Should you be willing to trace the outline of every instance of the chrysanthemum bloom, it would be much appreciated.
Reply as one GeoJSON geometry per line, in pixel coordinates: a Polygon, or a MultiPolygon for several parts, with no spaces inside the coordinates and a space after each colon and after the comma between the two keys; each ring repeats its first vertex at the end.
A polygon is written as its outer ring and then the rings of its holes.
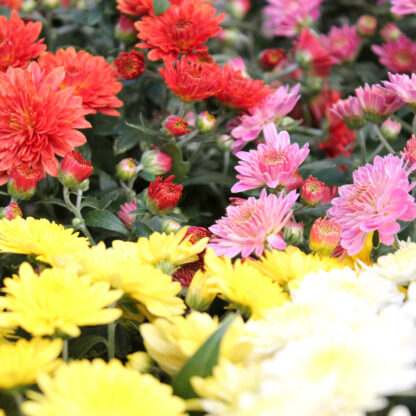
{"type": "Polygon", "coordinates": [[[310,175],[303,183],[301,189],[300,187],[300,192],[301,202],[308,206],[312,207],[318,204],[321,200],[324,194],[325,184],[314,177],[310,175]]]}
{"type": "Polygon", "coordinates": [[[218,82],[220,86],[220,91],[214,95],[219,101],[233,108],[242,109],[248,109],[259,106],[264,99],[274,91],[262,82],[264,81],[245,78],[240,71],[236,70],[226,64],[221,70],[218,82]]]}
{"type": "Polygon", "coordinates": [[[332,26],[328,36],[322,35],[321,39],[323,43],[337,63],[352,62],[355,58],[361,42],[361,38],[357,33],[356,27],[345,24],[340,28],[332,26]]]}
{"type": "Polygon", "coordinates": [[[83,157],[81,153],[77,151],[73,151],[66,154],[59,166],[58,173],[58,178],[62,185],[68,187],[72,189],[78,189],[82,182],[91,176],[93,169],[91,165],[91,161],[86,161],[83,157]]]}
{"type": "Polygon", "coordinates": [[[0,71],[4,71],[10,67],[24,67],[32,60],[37,58],[40,54],[46,50],[46,45],[43,44],[43,39],[37,40],[42,29],[42,24],[39,22],[31,22],[25,23],[14,9],[9,20],[4,16],[0,16],[0,36],[1,40],[0,49],[0,71]]]}
{"type": "Polygon", "coordinates": [[[395,24],[391,22],[387,22],[380,31],[380,35],[384,41],[396,41],[400,37],[402,33],[401,31],[396,24],[395,24]]]}
{"type": "Polygon", "coordinates": [[[87,112],[82,106],[82,99],[74,95],[72,89],[60,87],[65,75],[64,68],[58,68],[47,74],[41,70],[37,63],[31,63],[25,70],[11,68],[5,73],[0,73],[0,184],[7,182],[7,173],[14,165],[25,164],[37,167],[53,176],[57,176],[58,170],[58,161],[54,155],[64,156],[74,148],[85,143],[85,136],[75,129],[91,127],[84,117],[87,112]]]}
{"type": "Polygon", "coordinates": [[[280,49],[267,49],[262,51],[259,58],[259,62],[263,69],[269,70],[274,69],[285,57],[286,59],[286,51],[283,49],[278,48],[280,49]]]}
{"type": "Polygon", "coordinates": [[[221,255],[234,257],[241,253],[242,257],[247,257],[254,252],[258,256],[262,254],[266,247],[270,247],[278,249],[283,249],[287,246],[281,234],[283,228],[294,213],[290,210],[299,195],[294,190],[284,197],[282,192],[278,197],[272,194],[268,195],[263,188],[259,199],[251,197],[239,206],[229,206],[227,209],[227,214],[208,229],[215,235],[211,238],[209,246],[213,248],[217,255],[221,255]]]}
{"type": "Polygon", "coordinates": [[[298,223],[296,221],[290,220],[283,229],[282,232],[283,237],[287,244],[298,245],[299,245],[303,242],[304,238],[304,225],[302,222],[298,223]]]}
{"type": "Polygon", "coordinates": [[[28,341],[22,338],[15,343],[0,343],[0,359],[2,364],[0,367],[0,390],[5,389],[11,389],[34,384],[37,378],[40,373],[48,373],[56,369],[61,362],[58,358],[62,349],[62,339],[56,339],[52,340],[37,338],[28,341]]]}
{"type": "Polygon", "coordinates": [[[178,116],[169,116],[163,123],[162,131],[169,137],[178,137],[182,136],[191,132],[192,131],[188,129],[188,123],[182,118],[178,116]]]}
{"type": "Polygon", "coordinates": [[[6,6],[10,9],[15,9],[20,10],[22,5],[22,1],[24,0],[1,0],[0,2],[0,6],[6,6]]]}
{"type": "Polygon", "coordinates": [[[218,82],[220,67],[215,63],[201,63],[201,64],[189,62],[186,56],[182,56],[180,60],[176,61],[176,67],[171,60],[165,60],[164,64],[165,68],[158,69],[169,88],[181,99],[186,102],[194,102],[206,99],[216,94],[221,88],[218,82]]]}
{"type": "Polygon", "coordinates": [[[321,202],[323,204],[327,204],[331,202],[334,197],[338,194],[338,188],[337,186],[333,186],[325,185],[324,193],[321,202]]]}
{"type": "Polygon", "coordinates": [[[141,163],[143,166],[143,170],[150,173],[154,175],[163,175],[169,172],[172,166],[172,157],[166,153],[162,152],[156,146],[154,149],[148,150],[143,153],[141,159],[141,163]]]}
{"type": "Polygon", "coordinates": [[[214,17],[217,10],[201,0],[182,0],[179,5],[172,4],[166,12],[156,17],[147,16],[135,24],[138,33],[138,38],[144,41],[135,45],[139,48],[149,48],[148,59],[155,61],[162,59],[176,60],[179,54],[195,55],[198,52],[204,52],[208,50],[207,46],[202,45],[209,39],[219,33],[221,29],[219,25],[225,17],[225,13],[214,17]]]}
{"type": "Polygon", "coordinates": [[[36,188],[38,182],[44,175],[41,169],[37,167],[33,168],[24,164],[19,165],[14,165],[10,171],[9,175],[8,188],[8,192],[12,198],[17,199],[29,199],[35,194],[36,188]]]}
{"type": "Polygon", "coordinates": [[[102,56],[94,56],[83,50],[77,52],[72,46],[66,49],[59,49],[55,55],[49,52],[42,55],[38,61],[41,68],[49,72],[53,71],[56,67],[63,67],[65,70],[65,77],[62,81],[61,88],[68,87],[73,87],[75,94],[80,96],[84,107],[88,112],[93,113],[99,112],[111,116],[120,116],[119,112],[115,109],[124,105],[115,95],[122,89],[122,84],[118,81],[119,75],[115,67],[111,66],[102,56]]]}
{"type": "Polygon", "coordinates": [[[345,248],[350,256],[358,253],[364,245],[368,233],[378,230],[380,242],[390,246],[394,241],[394,235],[400,231],[398,220],[405,221],[412,221],[416,216],[416,205],[414,199],[409,193],[415,183],[410,184],[408,177],[414,167],[406,171],[404,160],[390,154],[383,158],[377,156],[374,160],[374,164],[367,164],[353,173],[354,184],[341,186],[339,190],[340,196],[332,200],[332,206],[327,212],[328,216],[334,219],[342,225],[341,247],[345,248]]]}
{"type": "Polygon", "coordinates": [[[317,75],[321,77],[326,77],[330,74],[332,67],[335,62],[330,53],[319,38],[311,33],[310,29],[303,29],[300,36],[299,40],[295,42],[295,56],[297,61],[302,68],[311,71],[312,75],[317,75]]]}
{"type": "Polygon", "coordinates": [[[134,26],[135,20],[128,16],[121,13],[117,23],[114,30],[114,34],[115,38],[121,41],[121,42],[130,43],[134,42],[136,38],[137,32],[134,26]]]}
{"type": "Polygon", "coordinates": [[[122,291],[109,290],[110,286],[105,282],[91,283],[90,277],[86,276],[79,277],[73,270],[57,268],[46,269],[38,276],[28,263],[23,263],[19,269],[19,276],[5,279],[3,291],[6,295],[4,301],[7,312],[0,313],[0,317],[7,320],[11,325],[20,327],[35,336],[53,335],[59,332],[74,337],[79,336],[81,332],[79,327],[83,326],[100,325],[115,321],[121,314],[121,309],[106,308],[122,296],[122,291]]]}
{"type": "Polygon", "coordinates": [[[404,105],[403,101],[393,92],[377,84],[370,86],[366,83],[364,87],[358,87],[355,91],[357,97],[363,110],[364,116],[368,121],[375,123],[380,123],[384,121],[392,114],[404,105]]]}
{"type": "Polygon", "coordinates": [[[414,42],[403,34],[395,41],[388,41],[382,45],[373,45],[372,50],[379,58],[381,64],[391,71],[397,73],[412,73],[416,71],[416,42],[414,42]]]}
{"type": "Polygon", "coordinates": [[[72,415],[85,416],[114,415],[123,416],[152,414],[152,416],[186,416],[185,409],[185,401],[173,395],[171,386],[162,383],[151,375],[141,373],[135,370],[126,368],[117,360],[111,360],[108,364],[99,358],[92,361],[85,360],[76,361],[63,365],[51,376],[43,375],[37,380],[42,394],[32,392],[30,396],[31,400],[24,403],[21,407],[27,416],[50,416],[55,415],[68,416],[72,415]]]}
{"type": "Polygon", "coordinates": [[[119,57],[117,57],[114,61],[115,66],[120,74],[125,80],[129,80],[138,78],[142,75],[145,70],[145,64],[144,55],[132,49],[129,53],[121,52],[119,57]]]}
{"type": "Polygon", "coordinates": [[[75,234],[73,229],[66,229],[62,226],[44,219],[36,219],[29,217],[25,219],[18,217],[12,220],[4,219],[0,220],[0,252],[5,253],[9,253],[26,254],[35,256],[37,261],[47,263],[59,267],[71,260],[78,252],[84,252],[88,247],[88,240],[83,237],[79,237],[77,232],[75,234]]]}
{"type": "Polygon", "coordinates": [[[390,81],[383,81],[385,88],[392,92],[399,98],[416,114],[416,74],[412,74],[410,78],[408,74],[395,74],[389,73],[388,75],[390,81]]]}
{"type": "Polygon", "coordinates": [[[248,110],[248,114],[241,116],[238,120],[240,124],[232,130],[232,136],[238,139],[233,144],[233,149],[241,149],[248,142],[257,138],[261,132],[268,126],[274,125],[278,121],[292,111],[300,97],[299,92],[300,84],[296,84],[290,91],[288,86],[282,86],[275,90],[263,100],[259,106],[248,110]]]}
{"type": "Polygon", "coordinates": [[[6,218],[4,219],[10,220],[14,219],[17,217],[22,217],[23,215],[21,210],[19,206],[16,202],[13,202],[9,204],[9,205],[2,209],[0,209],[0,219],[6,218]]]}
{"type": "Polygon", "coordinates": [[[385,121],[384,121],[380,127],[380,130],[384,137],[388,140],[389,140],[393,141],[397,139],[399,135],[402,128],[402,125],[398,122],[395,121],[390,118],[389,118],[385,121]]]}
{"type": "Polygon", "coordinates": [[[129,228],[131,228],[133,223],[135,220],[137,216],[137,214],[131,214],[131,211],[133,211],[137,210],[137,203],[135,198],[132,202],[127,202],[124,204],[120,206],[120,209],[117,214],[118,217],[123,223],[125,225],[129,228]]]}
{"type": "Polygon", "coordinates": [[[318,254],[323,255],[331,256],[335,250],[339,243],[341,236],[341,231],[342,227],[336,220],[332,219],[322,218],[318,218],[313,224],[311,228],[309,242],[309,246],[312,251],[318,254]]]}
{"type": "Polygon", "coordinates": [[[126,368],[133,369],[143,374],[152,372],[155,368],[154,363],[149,354],[143,351],[137,351],[126,356],[128,361],[125,364],[126,368]]]}
{"type": "Polygon", "coordinates": [[[403,152],[404,159],[408,162],[409,166],[412,166],[415,162],[416,164],[416,139],[415,135],[412,135],[411,139],[407,140],[406,147],[403,152]]]}
{"type": "Polygon", "coordinates": [[[299,33],[301,28],[305,26],[309,26],[313,20],[319,18],[320,14],[319,7],[323,0],[268,0],[268,6],[266,6],[264,10],[266,19],[266,27],[271,28],[273,34],[277,36],[293,37],[299,33]]]}
{"type": "Polygon", "coordinates": [[[256,150],[251,150],[248,152],[239,152],[235,155],[240,159],[238,166],[235,168],[239,173],[237,176],[238,182],[231,188],[231,192],[235,193],[266,186],[273,189],[289,186],[297,180],[294,176],[296,171],[306,158],[309,153],[309,147],[307,143],[300,149],[297,143],[291,145],[289,134],[285,131],[278,133],[274,124],[269,124],[264,128],[264,133],[266,144],[259,144],[256,150]]]}
{"type": "Polygon", "coordinates": [[[334,114],[340,119],[351,129],[359,129],[364,126],[366,122],[364,118],[363,110],[358,99],[351,96],[346,99],[337,101],[336,103],[332,105],[330,111],[334,114]]]}
{"type": "Polygon", "coordinates": [[[150,184],[145,196],[146,204],[155,214],[162,215],[168,212],[177,205],[182,194],[183,186],[173,183],[174,175],[172,175],[162,181],[162,177],[158,177],[155,181],[150,184]]]}
{"type": "Polygon", "coordinates": [[[152,6],[153,0],[117,0],[117,9],[126,14],[131,15],[137,15],[139,16],[144,15],[151,14],[153,10],[152,6]]]}
{"type": "Polygon", "coordinates": [[[192,282],[193,278],[198,271],[203,269],[204,265],[203,261],[199,260],[192,263],[187,264],[175,271],[171,279],[180,283],[183,288],[188,288],[192,282]]]}
{"type": "Polygon", "coordinates": [[[392,5],[391,12],[398,15],[402,16],[412,14],[416,14],[416,0],[392,0],[392,5]]]}
{"type": "MultiPolygon", "coordinates": [[[[168,319],[159,318],[150,323],[144,324],[140,326],[140,332],[143,338],[144,344],[146,349],[150,355],[166,373],[172,376],[180,370],[183,365],[218,328],[218,317],[211,317],[210,314],[193,311],[185,317],[181,316],[175,317],[168,319]]],[[[242,318],[238,317],[231,325],[224,336],[220,349],[219,354],[220,359],[225,358],[234,362],[241,362],[245,358],[245,354],[249,351],[250,344],[241,339],[244,334],[244,324],[242,318]]]]}
{"type": "Polygon", "coordinates": [[[360,36],[372,36],[375,32],[376,31],[378,22],[376,17],[369,15],[361,15],[357,22],[357,31],[360,36]]]}
{"type": "Polygon", "coordinates": [[[117,177],[125,181],[128,181],[132,179],[136,176],[137,170],[137,165],[135,161],[131,158],[125,158],[120,161],[116,166],[116,173],[117,177]]]}

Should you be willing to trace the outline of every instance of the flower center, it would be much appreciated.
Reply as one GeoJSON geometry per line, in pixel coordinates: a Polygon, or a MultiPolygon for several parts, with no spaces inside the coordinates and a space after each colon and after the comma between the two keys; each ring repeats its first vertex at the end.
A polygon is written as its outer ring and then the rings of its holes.
{"type": "Polygon", "coordinates": [[[239,212],[237,216],[234,219],[234,223],[239,224],[247,223],[253,216],[255,212],[255,208],[253,207],[242,207],[239,212]]]}
{"type": "Polygon", "coordinates": [[[281,151],[271,150],[265,154],[263,159],[265,164],[271,165],[282,164],[288,162],[288,158],[287,154],[283,151],[281,151]]]}

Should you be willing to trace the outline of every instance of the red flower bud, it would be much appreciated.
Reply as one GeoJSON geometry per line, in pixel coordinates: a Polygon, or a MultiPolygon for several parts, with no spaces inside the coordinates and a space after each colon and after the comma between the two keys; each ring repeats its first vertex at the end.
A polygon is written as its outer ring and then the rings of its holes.
{"type": "Polygon", "coordinates": [[[83,157],[81,153],[77,151],[72,151],[67,154],[61,162],[58,171],[58,178],[62,185],[72,189],[79,189],[82,182],[86,179],[90,177],[93,169],[91,165],[91,161],[86,161],[83,157]]]}
{"type": "Polygon", "coordinates": [[[120,14],[118,22],[115,28],[115,38],[123,42],[129,43],[135,41],[137,32],[134,25],[135,23],[135,19],[123,14],[120,14]]]}
{"type": "Polygon", "coordinates": [[[286,53],[284,49],[269,49],[262,51],[260,55],[260,65],[265,69],[272,69],[276,67],[286,56],[286,53]]]}
{"type": "Polygon", "coordinates": [[[312,251],[318,254],[323,255],[331,256],[338,245],[341,237],[341,225],[333,219],[322,218],[318,218],[311,227],[309,246],[312,251]]]}
{"type": "Polygon", "coordinates": [[[154,182],[150,183],[149,187],[145,196],[146,204],[150,211],[157,215],[163,215],[168,212],[176,206],[182,194],[183,186],[173,183],[174,176],[172,175],[162,181],[162,177],[158,177],[154,182]]]}
{"type": "Polygon", "coordinates": [[[6,219],[11,220],[17,217],[22,217],[22,212],[19,206],[16,202],[11,202],[7,207],[3,208],[0,212],[0,217],[1,219],[6,218],[6,219]]]}
{"type": "Polygon", "coordinates": [[[302,186],[300,190],[300,194],[301,200],[305,205],[312,207],[316,205],[321,201],[324,194],[325,184],[321,182],[315,178],[311,176],[309,176],[302,186]]]}
{"type": "Polygon", "coordinates": [[[185,238],[190,235],[192,235],[191,236],[189,240],[193,245],[199,241],[203,238],[212,236],[212,233],[207,229],[203,227],[191,226],[190,226],[187,231],[185,235],[185,238]]]}
{"type": "Polygon", "coordinates": [[[22,200],[31,198],[35,194],[36,188],[38,182],[44,175],[41,169],[36,167],[30,167],[29,165],[21,164],[23,165],[14,166],[10,172],[9,177],[8,187],[8,191],[11,197],[17,199],[22,199],[22,200]]]}
{"type": "Polygon", "coordinates": [[[190,130],[186,127],[188,127],[188,123],[182,118],[177,116],[170,116],[164,121],[163,125],[163,129],[162,129],[165,134],[170,137],[179,137],[188,133],[190,133],[190,130]]]}
{"type": "Polygon", "coordinates": [[[114,63],[119,73],[125,80],[129,80],[133,79],[138,78],[142,75],[145,70],[145,62],[144,55],[134,50],[127,53],[125,52],[121,52],[119,57],[114,60],[114,63]]]}

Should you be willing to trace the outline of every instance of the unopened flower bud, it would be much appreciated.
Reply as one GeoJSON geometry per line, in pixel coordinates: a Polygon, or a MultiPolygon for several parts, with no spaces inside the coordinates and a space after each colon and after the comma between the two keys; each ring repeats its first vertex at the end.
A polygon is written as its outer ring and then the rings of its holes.
{"type": "Polygon", "coordinates": [[[318,218],[312,226],[310,234],[309,246],[312,251],[320,255],[324,255],[331,256],[340,242],[342,228],[340,224],[333,219],[323,218],[318,218]]]}
{"type": "Polygon", "coordinates": [[[86,161],[83,157],[81,153],[77,151],[72,151],[67,154],[61,162],[58,171],[58,178],[62,185],[67,187],[71,189],[77,190],[81,188],[81,183],[89,177],[90,177],[93,169],[91,165],[91,161],[86,161]]]}
{"type": "Polygon", "coordinates": [[[171,175],[166,179],[162,181],[162,177],[158,177],[154,182],[150,183],[149,187],[145,193],[145,197],[146,205],[151,212],[156,215],[164,215],[173,209],[177,204],[182,194],[183,187],[172,182],[175,176],[171,175]]]}
{"type": "Polygon", "coordinates": [[[118,57],[113,61],[119,73],[125,80],[129,80],[138,78],[142,75],[146,68],[145,64],[144,55],[134,50],[129,51],[131,52],[121,52],[119,57],[118,57]]]}
{"type": "Polygon", "coordinates": [[[406,147],[403,151],[403,155],[405,160],[408,162],[409,166],[410,166],[415,163],[416,163],[416,136],[412,135],[411,139],[407,140],[406,147]]]}
{"type": "Polygon", "coordinates": [[[226,134],[221,134],[223,135],[218,136],[216,140],[217,141],[217,145],[220,150],[225,151],[223,152],[229,151],[232,149],[232,145],[234,142],[235,141],[230,135],[226,134]]]}
{"type": "Polygon", "coordinates": [[[120,14],[119,19],[114,31],[114,35],[116,39],[122,42],[129,43],[136,41],[136,36],[137,32],[134,25],[135,24],[135,20],[123,14],[120,14]]]}
{"type": "Polygon", "coordinates": [[[132,225],[135,220],[138,214],[130,212],[137,210],[137,202],[135,198],[132,202],[128,202],[120,206],[120,210],[117,214],[118,217],[121,221],[127,228],[131,229],[132,225]]]}
{"type": "Polygon", "coordinates": [[[51,10],[56,8],[60,6],[60,0],[42,0],[42,5],[47,9],[51,10]]]}
{"type": "Polygon", "coordinates": [[[318,76],[308,76],[305,83],[306,87],[313,93],[315,94],[319,92],[323,89],[324,85],[324,82],[322,78],[318,76]]]}
{"type": "Polygon", "coordinates": [[[82,219],[78,218],[73,218],[71,223],[74,228],[74,229],[78,229],[80,227],[84,224],[84,221],[82,219]]]}
{"type": "Polygon", "coordinates": [[[201,133],[206,133],[212,131],[215,126],[216,122],[216,121],[215,117],[206,111],[200,113],[197,118],[196,121],[196,126],[201,133]]]}
{"type": "Polygon", "coordinates": [[[188,128],[188,124],[183,118],[176,116],[169,116],[163,123],[162,131],[165,134],[169,137],[179,137],[191,132],[188,128]]]}
{"type": "Polygon", "coordinates": [[[16,202],[12,202],[7,206],[1,209],[0,210],[0,219],[4,218],[10,220],[14,219],[17,217],[22,217],[22,212],[19,206],[16,202]]]}
{"type": "Polygon", "coordinates": [[[304,226],[302,222],[298,223],[294,221],[289,221],[285,226],[282,231],[283,237],[286,243],[290,245],[300,245],[303,241],[304,226]]]}
{"type": "Polygon", "coordinates": [[[214,284],[211,279],[201,271],[197,271],[192,280],[188,288],[187,293],[185,300],[186,304],[191,308],[201,312],[208,310],[210,306],[214,300],[218,292],[215,282],[214,284]]]}
{"type": "Polygon", "coordinates": [[[300,68],[307,70],[312,68],[312,56],[310,52],[306,50],[297,50],[295,54],[295,59],[297,63],[298,63],[300,68]]]}
{"type": "Polygon", "coordinates": [[[363,15],[358,19],[357,24],[357,33],[361,36],[372,36],[375,32],[377,28],[377,20],[374,16],[368,15],[363,15]]]}
{"type": "Polygon", "coordinates": [[[149,354],[143,351],[140,351],[127,355],[126,367],[140,372],[141,373],[150,373],[154,368],[154,363],[149,354]]]}
{"type": "Polygon", "coordinates": [[[174,220],[170,219],[163,219],[161,223],[161,231],[167,234],[174,233],[175,233],[179,231],[181,227],[181,224],[174,220]]]}
{"type": "Polygon", "coordinates": [[[261,51],[260,58],[259,57],[260,64],[264,69],[269,70],[273,69],[274,68],[286,57],[286,53],[284,49],[269,49],[261,51]]]}
{"type": "Polygon", "coordinates": [[[37,2],[34,0],[24,0],[22,3],[21,8],[22,12],[26,13],[30,13],[34,11],[37,6],[37,2]]]}
{"type": "Polygon", "coordinates": [[[325,184],[321,182],[315,178],[311,176],[309,176],[302,186],[300,190],[300,196],[301,202],[308,206],[313,207],[317,205],[321,201],[324,194],[325,184]]]}
{"type": "Polygon", "coordinates": [[[196,120],[197,116],[196,113],[192,112],[193,111],[189,111],[185,114],[184,119],[188,124],[188,126],[192,127],[196,127],[196,120]]]}
{"type": "Polygon", "coordinates": [[[125,181],[129,181],[129,180],[133,179],[137,172],[137,166],[135,162],[132,158],[127,158],[122,160],[117,164],[116,169],[116,173],[117,177],[125,181]]]}
{"type": "Polygon", "coordinates": [[[238,19],[240,20],[244,18],[250,8],[250,0],[229,0],[226,2],[227,6],[227,10],[233,18],[238,19]]]}
{"type": "Polygon", "coordinates": [[[29,199],[35,194],[37,184],[39,180],[43,177],[42,172],[40,168],[32,167],[23,164],[23,165],[14,166],[9,174],[8,191],[9,194],[12,198],[24,200],[29,199]]]}
{"type": "Polygon", "coordinates": [[[141,163],[143,166],[143,170],[157,176],[165,174],[169,172],[172,166],[172,158],[167,154],[161,151],[157,147],[146,151],[142,154],[141,163]]]}
{"type": "Polygon", "coordinates": [[[380,31],[380,34],[384,41],[395,41],[400,37],[402,33],[400,29],[394,23],[390,22],[387,22],[380,31]]]}
{"type": "Polygon", "coordinates": [[[400,133],[402,127],[400,123],[394,121],[390,118],[388,118],[388,119],[384,121],[380,128],[381,132],[387,140],[393,141],[397,140],[398,137],[400,133]]]}

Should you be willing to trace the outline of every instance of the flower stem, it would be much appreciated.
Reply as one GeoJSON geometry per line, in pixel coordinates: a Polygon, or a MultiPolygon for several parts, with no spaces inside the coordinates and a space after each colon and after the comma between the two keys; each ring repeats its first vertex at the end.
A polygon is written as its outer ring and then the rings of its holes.
{"type": "Polygon", "coordinates": [[[372,124],[373,127],[375,131],[381,142],[384,146],[390,153],[395,154],[395,152],[394,150],[387,141],[386,139],[381,132],[379,128],[376,124],[372,124]]]}
{"type": "Polygon", "coordinates": [[[23,402],[24,401],[22,393],[19,391],[17,391],[13,393],[13,397],[15,402],[16,408],[16,414],[19,416],[24,416],[24,414],[21,408],[21,405],[23,402]]]}
{"type": "Polygon", "coordinates": [[[189,142],[198,135],[199,131],[200,130],[196,129],[194,131],[189,134],[180,141],[177,144],[178,147],[182,147],[189,142]]]}
{"type": "Polygon", "coordinates": [[[115,339],[116,325],[117,325],[115,321],[109,323],[107,328],[108,350],[108,360],[115,358],[115,339]]]}
{"type": "Polygon", "coordinates": [[[62,358],[66,364],[67,362],[68,364],[69,352],[69,345],[68,339],[63,339],[63,343],[62,358]]]}
{"type": "Polygon", "coordinates": [[[368,159],[366,145],[365,141],[365,137],[362,129],[359,129],[357,132],[360,143],[362,155],[363,162],[364,164],[367,163],[368,159]]]}

